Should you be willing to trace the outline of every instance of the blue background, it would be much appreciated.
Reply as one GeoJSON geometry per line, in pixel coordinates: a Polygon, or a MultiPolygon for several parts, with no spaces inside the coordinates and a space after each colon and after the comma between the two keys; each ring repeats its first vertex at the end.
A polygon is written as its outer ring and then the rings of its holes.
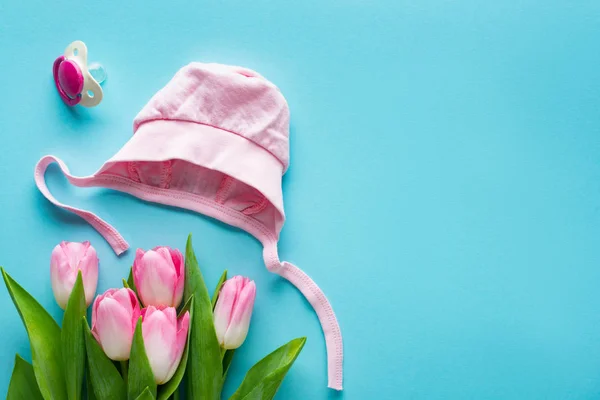
{"type": "MultiPolygon", "coordinates": [[[[90,209],[114,224],[135,248],[168,245],[182,248],[190,231],[208,282],[212,286],[224,268],[253,278],[259,290],[249,338],[237,355],[224,393],[232,394],[248,368],[269,351],[293,337],[308,335],[307,346],[281,387],[278,399],[594,399],[600,394],[600,2],[536,0],[477,1],[457,0],[149,1],[4,1],[0,2],[0,185],[0,263],[59,320],[62,316],[49,287],[49,253],[60,240],[91,241],[101,256],[99,291],[119,285],[133,259],[133,251],[118,259],[95,231],[77,217],[54,209],[38,192],[33,183],[33,167],[42,154],[60,155],[76,175],[92,174],[130,138],[133,117],[179,68],[192,60],[236,64],[257,70],[280,87],[291,107],[291,167],[283,180],[287,218],[279,253],[308,272],[329,296],[342,326],[345,348],[345,391],[338,395],[326,388],[325,347],[316,317],[296,289],[264,270],[259,243],[244,233],[199,215],[145,203],[113,191],[70,188],[55,167],[47,175],[51,190],[61,201],[90,209]],[[51,76],[52,61],[76,38],[87,42],[91,61],[102,61],[108,72],[104,101],[96,109],[66,108],[56,94],[51,76]]],[[[6,393],[15,352],[31,358],[26,333],[5,289],[0,289],[0,393],[6,393]]]]}

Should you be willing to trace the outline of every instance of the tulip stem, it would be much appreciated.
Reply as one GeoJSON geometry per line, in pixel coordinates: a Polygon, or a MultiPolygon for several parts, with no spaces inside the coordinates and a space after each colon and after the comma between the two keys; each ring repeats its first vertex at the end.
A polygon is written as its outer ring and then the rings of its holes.
{"type": "Polygon", "coordinates": [[[121,371],[122,376],[125,383],[127,386],[128,378],[128,362],[126,361],[120,361],[121,371]]]}

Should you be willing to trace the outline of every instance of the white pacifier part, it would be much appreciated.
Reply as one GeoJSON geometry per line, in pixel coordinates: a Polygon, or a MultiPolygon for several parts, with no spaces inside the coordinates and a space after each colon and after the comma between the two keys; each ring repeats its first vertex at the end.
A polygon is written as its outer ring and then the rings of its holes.
{"type": "Polygon", "coordinates": [[[103,97],[103,92],[100,85],[106,78],[106,73],[103,67],[98,63],[93,63],[88,66],[87,59],[87,46],[81,41],[75,41],[66,48],[64,55],[65,59],[76,63],[80,70],[83,80],[83,88],[81,91],[81,99],[79,104],[86,107],[93,107],[98,105],[101,101],[103,97]]]}

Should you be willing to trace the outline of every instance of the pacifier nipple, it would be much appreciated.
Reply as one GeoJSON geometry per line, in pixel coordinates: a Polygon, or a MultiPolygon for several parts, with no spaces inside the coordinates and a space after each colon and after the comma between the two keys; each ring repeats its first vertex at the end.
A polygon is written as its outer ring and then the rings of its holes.
{"type": "Polygon", "coordinates": [[[53,68],[53,74],[57,90],[62,99],[67,105],[72,106],[79,104],[86,107],[93,107],[99,104],[103,97],[103,93],[100,84],[106,80],[107,75],[103,66],[98,63],[87,64],[87,46],[81,41],[75,41],[66,48],[64,55],[60,56],[55,60],[53,68]]]}
{"type": "Polygon", "coordinates": [[[106,80],[107,76],[106,72],[104,68],[100,63],[95,62],[88,65],[88,70],[93,78],[100,84],[101,84],[106,80]]]}

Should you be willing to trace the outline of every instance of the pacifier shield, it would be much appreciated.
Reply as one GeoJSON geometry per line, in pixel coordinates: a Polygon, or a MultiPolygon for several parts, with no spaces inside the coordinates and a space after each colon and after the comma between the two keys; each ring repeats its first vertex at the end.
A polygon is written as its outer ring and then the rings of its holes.
{"type": "Polygon", "coordinates": [[[81,41],[76,41],[68,45],[63,55],[58,57],[55,61],[53,67],[53,74],[56,87],[58,92],[65,104],[72,106],[79,104],[86,107],[93,107],[99,104],[104,96],[100,84],[106,77],[106,73],[103,67],[97,63],[88,66],[87,61],[87,46],[81,41]]]}
{"type": "Polygon", "coordinates": [[[61,87],[70,98],[74,98],[82,92],[84,84],[84,79],[80,69],[76,63],[70,60],[63,60],[58,67],[58,80],[61,87]]]}

